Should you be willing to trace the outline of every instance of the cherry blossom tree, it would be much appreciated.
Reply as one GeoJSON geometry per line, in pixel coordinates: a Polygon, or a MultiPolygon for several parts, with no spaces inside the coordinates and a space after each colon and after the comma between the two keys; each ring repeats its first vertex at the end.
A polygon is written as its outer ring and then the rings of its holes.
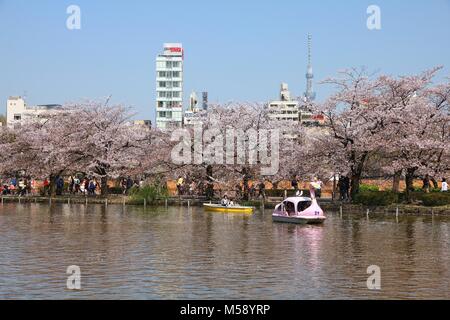
{"type": "Polygon", "coordinates": [[[336,91],[322,103],[311,105],[313,112],[325,116],[325,125],[306,129],[298,122],[277,121],[270,118],[267,105],[259,103],[233,103],[211,106],[209,110],[198,113],[193,120],[200,126],[188,128],[173,136],[174,131],[164,131],[133,125],[131,110],[120,105],[109,106],[102,102],[86,102],[70,104],[46,114],[44,118],[33,118],[17,129],[0,127],[0,175],[12,175],[19,170],[37,178],[50,178],[51,184],[57,176],[82,172],[100,179],[102,194],[107,195],[107,180],[127,176],[153,176],[160,180],[185,176],[204,181],[211,196],[213,183],[227,189],[243,186],[243,198],[247,200],[249,193],[249,181],[267,179],[275,182],[301,175],[307,179],[314,175],[332,177],[336,172],[350,177],[352,198],[358,193],[360,182],[364,174],[378,170],[394,179],[394,191],[401,176],[405,176],[408,196],[415,178],[422,176],[439,177],[449,172],[450,110],[450,81],[436,85],[432,82],[440,67],[416,75],[397,77],[383,75],[376,77],[369,75],[365,69],[352,69],[341,72],[337,77],[326,79],[323,83],[335,86],[336,91]],[[179,150],[186,151],[182,161],[173,161],[179,150]],[[264,171],[268,167],[277,170],[264,171]]]}
{"type": "Polygon", "coordinates": [[[320,163],[341,173],[350,175],[352,197],[358,193],[360,181],[369,159],[375,158],[385,163],[384,172],[395,176],[394,185],[398,183],[398,179],[404,172],[408,191],[412,188],[413,179],[419,174],[434,176],[448,170],[449,124],[448,98],[450,90],[448,83],[431,87],[431,80],[441,68],[437,67],[417,75],[397,77],[382,75],[375,79],[369,76],[364,69],[353,69],[342,72],[341,77],[327,79],[324,83],[336,85],[338,91],[329,97],[324,103],[317,106],[316,110],[326,117],[326,131],[314,138],[314,147],[307,155],[312,159],[317,159],[320,163]]]}
{"type": "Polygon", "coordinates": [[[378,109],[379,105],[379,100],[376,94],[379,84],[370,77],[365,69],[351,69],[340,72],[340,77],[326,79],[323,83],[334,85],[338,90],[322,104],[316,106],[316,112],[321,113],[326,119],[326,133],[315,137],[315,158],[318,163],[326,163],[334,167],[335,172],[339,172],[344,175],[348,174],[351,181],[351,191],[352,197],[359,192],[359,187],[365,164],[370,154],[378,150],[378,146],[375,142],[379,133],[384,129],[383,121],[378,109]]]}
{"type": "Polygon", "coordinates": [[[222,105],[211,105],[208,111],[200,113],[196,116],[197,123],[202,123],[196,128],[192,128],[190,136],[194,138],[186,143],[188,150],[193,150],[194,158],[196,153],[201,161],[196,161],[190,166],[182,168],[192,173],[195,169],[205,172],[210,196],[213,183],[228,190],[242,184],[243,188],[243,198],[248,200],[249,192],[249,180],[254,179],[261,179],[265,176],[277,176],[279,156],[278,149],[279,143],[278,138],[273,130],[278,127],[268,118],[268,110],[264,104],[254,103],[230,103],[222,105]],[[264,168],[270,166],[276,162],[276,171],[264,175],[264,168]],[[195,133],[201,145],[201,151],[196,150],[195,133]]]}
{"type": "Polygon", "coordinates": [[[1,133],[6,137],[0,146],[2,157],[2,171],[6,172],[21,168],[25,169],[29,175],[41,178],[49,177],[52,184],[54,178],[63,174],[72,174],[80,171],[100,179],[102,195],[107,195],[108,190],[107,185],[108,179],[135,173],[150,173],[153,166],[157,165],[166,147],[162,145],[161,133],[146,127],[133,125],[130,120],[132,116],[129,110],[121,106],[107,106],[99,102],[85,102],[80,104],[69,104],[58,110],[49,114],[44,118],[33,119],[24,124],[17,130],[5,130],[1,133]]]}
{"type": "Polygon", "coordinates": [[[378,140],[383,146],[384,155],[389,160],[385,170],[398,176],[404,171],[405,177],[407,198],[412,187],[414,178],[418,175],[433,177],[448,170],[449,128],[449,107],[450,87],[449,83],[430,87],[431,80],[440,68],[436,68],[418,75],[406,77],[395,78],[384,76],[379,79],[383,87],[380,93],[382,105],[388,107],[384,109],[383,115],[386,126],[383,137],[378,140]]]}

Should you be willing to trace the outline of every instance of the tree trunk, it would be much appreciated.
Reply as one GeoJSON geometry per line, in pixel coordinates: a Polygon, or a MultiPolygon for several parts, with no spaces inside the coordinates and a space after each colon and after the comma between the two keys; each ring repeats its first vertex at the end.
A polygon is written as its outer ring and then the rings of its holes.
{"type": "Polygon", "coordinates": [[[213,182],[211,177],[213,176],[213,167],[210,165],[208,165],[206,169],[207,180],[207,184],[205,192],[206,192],[206,196],[208,200],[212,200],[214,197],[214,187],[213,182]]]}
{"type": "Polygon", "coordinates": [[[416,168],[408,168],[406,171],[405,179],[406,187],[406,199],[409,204],[411,201],[411,193],[414,189],[413,185],[416,168]]]}
{"type": "Polygon", "coordinates": [[[250,177],[249,172],[249,168],[245,167],[244,169],[243,167],[243,200],[248,201],[249,199],[249,183],[250,177]]]}
{"type": "Polygon", "coordinates": [[[353,173],[351,177],[351,194],[350,194],[352,201],[359,192],[361,178],[360,177],[361,175],[357,173],[353,173]]]}
{"type": "Polygon", "coordinates": [[[270,182],[272,183],[272,188],[273,190],[277,190],[278,189],[278,185],[279,181],[270,182]]]}
{"type": "Polygon", "coordinates": [[[332,198],[333,203],[335,199],[336,190],[337,188],[336,179],[336,173],[334,173],[333,176],[333,183],[332,198]]]}
{"type": "Polygon", "coordinates": [[[437,181],[434,177],[431,177],[431,181],[433,185],[434,190],[435,189],[439,189],[439,185],[437,181]]]}
{"type": "Polygon", "coordinates": [[[108,183],[108,178],[107,176],[103,176],[102,178],[101,176],[101,194],[103,197],[107,197],[109,192],[108,193],[108,188],[107,181],[108,183]]]}
{"type": "Polygon", "coordinates": [[[56,196],[56,183],[55,185],[56,176],[52,174],[51,174],[49,178],[49,196],[51,197],[56,196]]]}
{"type": "Polygon", "coordinates": [[[423,179],[423,189],[425,193],[429,193],[430,191],[430,179],[428,173],[423,179]]]}
{"type": "Polygon", "coordinates": [[[361,177],[365,162],[369,153],[366,152],[361,155],[361,157],[358,162],[356,155],[353,153],[351,158],[354,163],[355,164],[351,166],[351,180],[350,187],[351,185],[351,189],[350,196],[352,201],[354,198],[359,192],[361,177]]]}
{"type": "Polygon", "coordinates": [[[392,189],[394,193],[398,193],[400,188],[400,182],[402,170],[400,170],[394,173],[393,182],[393,187],[392,189]]]}

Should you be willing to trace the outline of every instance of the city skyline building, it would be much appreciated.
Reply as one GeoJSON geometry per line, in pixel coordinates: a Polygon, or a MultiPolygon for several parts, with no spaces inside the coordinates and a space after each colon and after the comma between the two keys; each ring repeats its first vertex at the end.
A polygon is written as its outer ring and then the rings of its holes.
{"type": "Polygon", "coordinates": [[[12,128],[17,128],[21,126],[25,121],[30,120],[34,118],[40,118],[45,119],[47,115],[52,112],[56,112],[60,110],[62,106],[58,104],[48,104],[42,105],[28,106],[24,98],[20,96],[12,96],[7,99],[6,116],[6,123],[7,127],[12,128]]]}
{"type": "Polygon", "coordinates": [[[205,111],[209,110],[208,109],[208,92],[204,91],[203,93],[202,91],[202,109],[205,111]]]}
{"type": "Polygon", "coordinates": [[[201,110],[199,106],[199,102],[198,99],[197,94],[194,90],[190,95],[189,101],[189,105],[188,109],[184,112],[183,123],[184,126],[192,126],[200,124],[202,122],[196,116],[201,110]]]}
{"type": "Polygon", "coordinates": [[[279,97],[279,99],[271,102],[268,105],[268,114],[269,118],[273,120],[284,121],[291,121],[298,122],[300,121],[299,112],[299,101],[293,100],[291,98],[290,92],[287,83],[281,83],[279,97]]]}
{"type": "Polygon", "coordinates": [[[150,128],[152,127],[152,121],[150,120],[134,120],[133,123],[133,125],[138,126],[150,128]]]}
{"type": "Polygon", "coordinates": [[[160,129],[167,129],[173,127],[181,127],[183,120],[183,75],[184,51],[181,43],[164,43],[163,53],[159,54],[156,59],[156,127],[160,129]]]}

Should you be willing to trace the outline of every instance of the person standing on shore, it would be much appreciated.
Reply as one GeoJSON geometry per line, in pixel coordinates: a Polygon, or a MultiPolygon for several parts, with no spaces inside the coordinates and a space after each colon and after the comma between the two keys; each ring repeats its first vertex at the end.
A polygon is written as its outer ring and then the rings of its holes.
{"type": "Polygon", "coordinates": [[[192,181],[189,187],[189,195],[193,196],[194,194],[195,196],[196,190],[196,183],[193,181],[192,181]]]}
{"type": "Polygon", "coordinates": [[[49,186],[50,184],[48,179],[46,178],[43,183],[44,191],[44,196],[48,195],[50,193],[49,186]]]}
{"type": "Polygon", "coordinates": [[[448,192],[448,183],[447,183],[445,178],[443,178],[442,181],[441,192],[448,192]]]}
{"type": "Polygon", "coordinates": [[[32,195],[36,195],[37,193],[37,183],[36,179],[32,178],[30,182],[30,192],[32,195]]]}
{"type": "Polygon", "coordinates": [[[291,185],[295,192],[298,191],[298,182],[297,177],[294,177],[291,182],[291,185]]]}
{"type": "Polygon", "coordinates": [[[259,193],[258,197],[260,197],[264,200],[266,199],[265,186],[265,180],[262,180],[259,185],[259,193]]]}
{"type": "Polygon", "coordinates": [[[350,182],[348,177],[346,176],[341,176],[338,184],[340,195],[340,200],[343,201],[347,201],[349,198],[349,190],[350,182]]]}
{"type": "Polygon", "coordinates": [[[86,194],[87,196],[89,189],[89,180],[90,179],[86,178],[83,180],[84,190],[84,194],[86,194]]]}
{"type": "Polygon", "coordinates": [[[179,196],[183,194],[183,189],[184,181],[183,177],[179,177],[179,179],[178,179],[176,184],[178,193],[179,196]]]}
{"type": "Polygon", "coordinates": [[[74,178],[74,193],[77,194],[80,192],[80,180],[76,175],[74,178]]]}
{"type": "Polygon", "coordinates": [[[84,179],[83,179],[80,184],[80,190],[81,194],[83,194],[84,196],[85,192],[86,192],[84,179]]]}
{"type": "Polygon", "coordinates": [[[321,192],[322,186],[323,184],[321,180],[320,180],[316,177],[315,176],[312,183],[311,181],[311,185],[313,186],[315,193],[316,198],[321,198],[321,192]]]}
{"type": "Polygon", "coordinates": [[[126,195],[127,193],[127,179],[123,178],[121,182],[122,194],[122,195],[126,195]]]}
{"type": "Polygon", "coordinates": [[[134,183],[132,179],[130,178],[132,177],[128,177],[127,180],[127,192],[133,187],[134,183]]]}
{"type": "Polygon", "coordinates": [[[56,179],[56,195],[61,196],[63,192],[64,186],[64,181],[62,177],[58,176],[56,179]]]}
{"type": "Polygon", "coordinates": [[[68,190],[70,194],[73,194],[74,188],[74,177],[71,175],[69,178],[69,186],[68,190]]]}
{"type": "Polygon", "coordinates": [[[91,195],[95,195],[95,191],[97,187],[97,183],[95,179],[91,179],[89,183],[88,190],[89,194],[91,195]]]}
{"type": "Polygon", "coordinates": [[[25,181],[22,177],[19,181],[18,187],[19,195],[20,196],[24,196],[26,193],[26,186],[25,181]]]}

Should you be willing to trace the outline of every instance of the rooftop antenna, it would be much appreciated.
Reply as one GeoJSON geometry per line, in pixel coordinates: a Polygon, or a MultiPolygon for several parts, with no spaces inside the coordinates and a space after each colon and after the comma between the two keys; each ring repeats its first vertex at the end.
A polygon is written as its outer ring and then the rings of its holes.
{"type": "Polygon", "coordinates": [[[112,95],[109,95],[106,100],[105,103],[104,107],[105,106],[106,107],[109,103],[109,102],[112,97],[112,95]]]}
{"type": "Polygon", "coordinates": [[[311,60],[312,55],[311,52],[311,46],[312,38],[311,34],[308,34],[308,63],[306,76],[306,80],[307,84],[306,89],[304,96],[306,102],[311,102],[315,99],[316,95],[314,91],[313,90],[313,78],[314,78],[311,60]]]}
{"type": "Polygon", "coordinates": [[[308,34],[308,65],[311,66],[311,44],[312,38],[311,34],[308,34]]]}

